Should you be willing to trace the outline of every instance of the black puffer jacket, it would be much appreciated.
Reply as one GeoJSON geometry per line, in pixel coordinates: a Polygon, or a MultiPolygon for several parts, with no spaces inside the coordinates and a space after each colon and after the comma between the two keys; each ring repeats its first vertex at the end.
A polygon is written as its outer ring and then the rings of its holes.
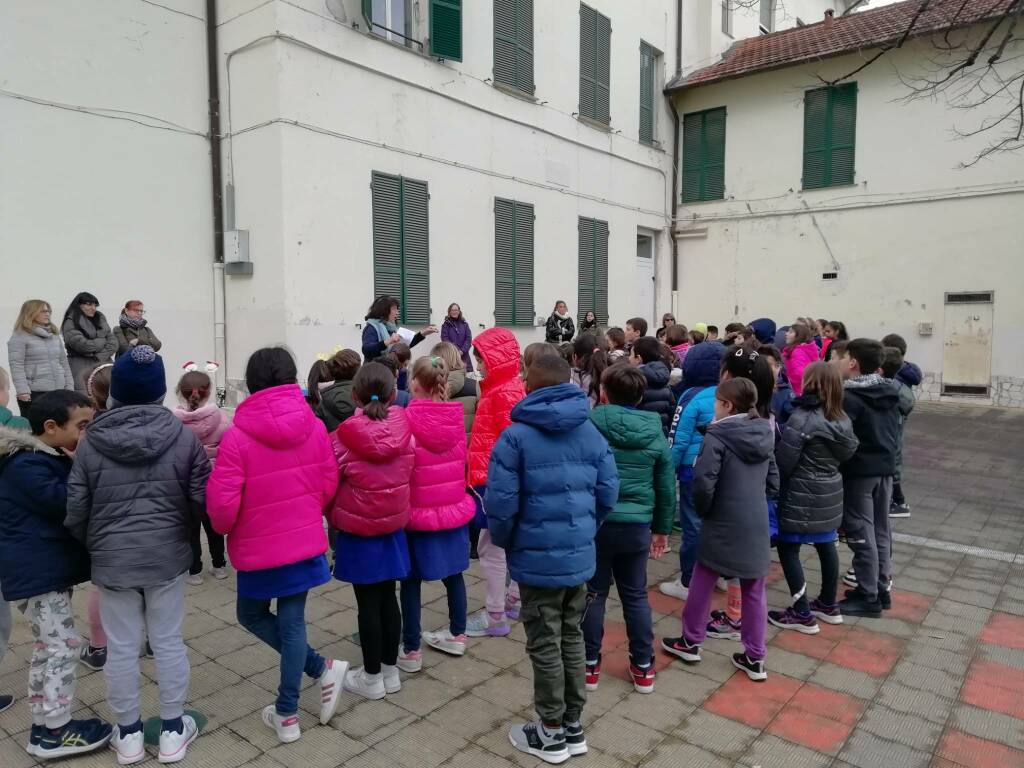
{"type": "Polygon", "coordinates": [[[663,362],[657,360],[641,365],[638,369],[644,376],[647,382],[647,386],[640,405],[641,410],[657,413],[661,418],[663,431],[666,437],[669,433],[672,419],[675,411],[676,401],[669,386],[670,372],[667,366],[663,362]]]}
{"type": "Polygon", "coordinates": [[[853,457],[843,464],[842,472],[845,477],[881,477],[894,475],[897,467],[896,459],[900,441],[901,415],[899,409],[900,397],[896,385],[877,374],[869,374],[844,382],[843,408],[852,421],[854,432],[859,441],[859,446],[853,457]]]}
{"type": "Polygon", "coordinates": [[[192,561],[189,533],[199,520],[205,501],[205,489],[211,466],[200,441],[171,412],[159,405],[120,406],[100,415],[91,423],[79,444],[68,484],[66,527],[87,546],[92,560],[92,581],[107,588],[142,588],[155,586],[187,571],[192,561]]]}
{"type": "Polygon", "coordinates": [[[338,381],[321,392],[321,400],[315,410],[315,415],[323,421],[329,433],[333,433],[341,423],[355,414],[355,404],[352,397],[353,380],[338,381]]]}
{"type": "Polygon", "coordinates": [[[837,529],[841,523],[843,511],[843,481],[838,467],[853,455],[859,445],[848,416],[838,421],[827,421],[817,396],[809,394],[793,400],[794,408],[776,450],[776,459],[781,481],[780,501],[777,510],[780,532],[801,534],[824,533],[837,529]]]}

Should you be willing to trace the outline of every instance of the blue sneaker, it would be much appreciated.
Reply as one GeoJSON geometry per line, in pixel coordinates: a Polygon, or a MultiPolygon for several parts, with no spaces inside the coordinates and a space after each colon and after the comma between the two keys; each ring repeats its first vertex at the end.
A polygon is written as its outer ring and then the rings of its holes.
{"type": "Polygon", "coordinates": [[[33,725],[30,732],[29,741],[25,748],[28,754],[35,756],[43,734],[44,726],[40,725],[33,725]]]}
{"type": "Polygon", "coordinates": [[[91,752],[108,744],[112,734],[112,726],[94,718],[85,720],[71,720],[59,729],[44,729],[35,751],[36,756],[46,760],[91,752]]]}

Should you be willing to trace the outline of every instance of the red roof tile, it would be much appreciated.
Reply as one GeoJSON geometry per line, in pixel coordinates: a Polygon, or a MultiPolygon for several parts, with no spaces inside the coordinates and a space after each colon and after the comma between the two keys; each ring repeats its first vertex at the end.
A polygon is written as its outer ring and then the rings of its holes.
{"type": "MultiPolygon", "coordinates": [[[[829,24],[822,22],[738,41],[726,52],[718,63],[682,76],[666,85],[666,91],[679,91],[685,89],[857,51],[871,49],[895,42],[905,33],[915,14],[926,0],[906,0],[900,3],[836,18],[829,24]]],[[[932,0],[914,23],[913,36],[970,25],[1003,15],[1017,0],[932,0]]]]}

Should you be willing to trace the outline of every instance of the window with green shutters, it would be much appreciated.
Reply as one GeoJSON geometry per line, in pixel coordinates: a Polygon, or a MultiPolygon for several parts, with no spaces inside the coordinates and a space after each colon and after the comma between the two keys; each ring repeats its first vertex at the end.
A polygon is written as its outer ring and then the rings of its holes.
{"type": "Polygon", "coordinates": [[[610,46],[611,24],[608,18],[586,5],[580,5],[580,96],[579,115],[604,124],[610,123],[609,103],[610,99],[610,46]]]}
{"type": "Polygon", "coordinates": [[[495,323],[499,325],[532,325],[534,318],[534,205],[495,197],[494,205],[495,226],[495,323]]]}
{"type": "Polygon", "coordinates": [[[530,94],[534,93],[533,14],[533,0],[494,0],[494,63],[493,72],[494,82],[530,94]]]}
{"type": "Polygon", "coordinates": [[[682,203],[724,199],[724,173],[726,118],[726,109],[722,107],[683,115],[682,160],[682,203]]]}
{"type": "Polygon", "coordinates": [[[372,175],[373,258],[374,278],[374,295],[390,294],[401,301],[400,321],[407,324],[425,324],[430,322],[428,203],[429,197],[426,182],[374,171],[372,175]]]}
{"type": "Polygon", "coordinates": [[[603,325],[608,323],[608,243],[609,231],[607,222],[595,219],[580,217],[578,221],[578,293],[577,308],[579,318],[583,318],[587,312],[593,311],[599,324],[603,325]]]}
{"type": "Polygon", "coordinates": [[[654,90],[655,68],[655,53],[653,47],[641,40],[640,47],[640,59],[639,140],[644,143],[651,144],[654,140],[654,90]]]}
{"type": "Polygon", "coordinates": [[[853,184],[855,176],[855,148],[857,87],[856,82],[805,91],[804,136],[804,151],[802,185],[804,189],[810,189],[853,184]]]}
{"type": "Polygon", "coordinates": [[[462,0],[430,0],[430,54],[439,58],[458,61],[462,61],[462,0]]]}

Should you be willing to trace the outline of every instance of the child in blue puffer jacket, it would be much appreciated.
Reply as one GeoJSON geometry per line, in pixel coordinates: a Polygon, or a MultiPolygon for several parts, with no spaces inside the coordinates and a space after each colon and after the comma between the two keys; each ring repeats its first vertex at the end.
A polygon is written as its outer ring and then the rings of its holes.
{"type": "Polygon", "coordinates": [[[719,371],[725,347],[717,341],[705,341],[690,348],[684,361],[684,390],[678,402],[670,436],[672,458],[679,478],[679,513],[682,538],[680,549],[680,579],[659,584],[661,593],[680,599],[686,599],[690,580],[696,560],[698,540],[702,523],[697,515],[692,492],[693,469],[703,441],[703,428],[712,421],[714,413],[714,392],[719,380],[719,371]]]}
{"type": "Polygon", "coordinates": [[[495,545],[505,549],[512,578],[520,584],[522,618],[534,672],[534,696],[539,722],[513,726],[508,736],[516,748],[552,763],[564,762],[571,755],[585,754],[587,747],[580,719],[585,701],[585,647],[581,625],[586,599],[586,582],[596,573],[596,530],[618,501],[619,483],[615,458],[606,440],[590,420],[590,405],[587,395],[570,381],[570,365],[559,356],[542,356],[534,360],[526,374],[527,397],[511,410],[512,424],[504,429],[492,452],[488,469],[485,505],[490,535],[495,545]]]}

